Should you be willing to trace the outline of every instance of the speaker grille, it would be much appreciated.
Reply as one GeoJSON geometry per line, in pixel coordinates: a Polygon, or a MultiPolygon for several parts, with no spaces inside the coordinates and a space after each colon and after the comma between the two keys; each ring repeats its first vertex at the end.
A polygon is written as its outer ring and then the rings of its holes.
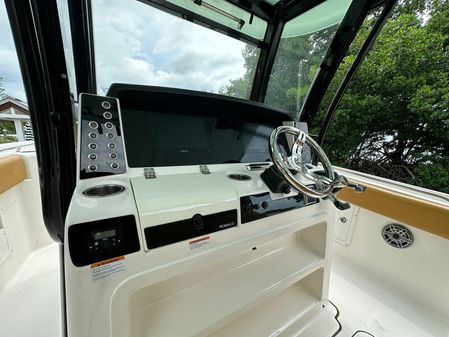
{"type": "Polygon", "coordinates": [[[409,229],[402,225],[398,224],[389,224],[384,226],[382,230],[382,236],[385,241],[390,245],[396,248],[403,249],[408,247],[412,245],[414,238],[412,233],[409,229]]]}

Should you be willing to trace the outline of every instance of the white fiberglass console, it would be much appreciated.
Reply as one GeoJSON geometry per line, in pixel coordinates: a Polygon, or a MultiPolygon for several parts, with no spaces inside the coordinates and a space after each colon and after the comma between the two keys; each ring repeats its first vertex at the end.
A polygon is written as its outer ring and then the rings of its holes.
{"type": "Polygon", "coordinates": [[[335,309],[327,302],[332,226],[335,209],[331,203],[305,196],[293,189],[278,193],[271,192],[260,175],[271,164],[223,163],[158,167],[129,167],[126,128],[124,128],[118,98],[81,95],[80,103],[79,162],[78,184],[67,216],[65,254],[65,282],[68,337],[94,337],[267,336],[331,336],[339,330],[335,309]]]}

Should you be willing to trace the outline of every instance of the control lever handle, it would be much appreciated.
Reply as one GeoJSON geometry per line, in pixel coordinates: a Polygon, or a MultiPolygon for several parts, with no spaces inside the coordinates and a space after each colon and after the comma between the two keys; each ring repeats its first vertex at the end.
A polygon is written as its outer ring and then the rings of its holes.
{"type": "Polygon", "coordinates": [[[333,203],[336,208],[340,210],[346,210],[350,208],[350,204],[345,202],[343,202],[337,199],[335,195],[332,193],[331,192],[328,196],[329,200],[333,203]]]}
{"type": "MultiPolygon", "coordinates": [[[[349,183],[348,179],[345,176],[341,175],[337,175],[332,183],[335,187],[339,188],[346,187],[352,189],[357,193],[362,193],[366,191],[366,187],[362,185],[353,183],[349,183]]],[[[329,200],[333,203],[336,208],[340,210],[346,210],[350,208],[350,204],[339,200],[337,198],[334,193],[330,193],[328,196],[329,200]]]]}
{"type": "Polygon", "coordinates": [[[345,186],[348,188],[352,189],[357,193],[362,193],[366,191],[366,186],[363,185],[350,183],[348,182],[345,186]]]}

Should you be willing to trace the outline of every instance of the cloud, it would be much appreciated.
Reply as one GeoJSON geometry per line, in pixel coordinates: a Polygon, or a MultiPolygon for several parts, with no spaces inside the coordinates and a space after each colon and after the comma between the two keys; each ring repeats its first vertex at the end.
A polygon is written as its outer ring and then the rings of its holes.
{"type": "Polygon", "coordinates": [[[0,76],[3,80],[3,86],[7,94],[25,101],[26,97],[24,89],[20,70],[16,52],[8,19],[5,6],[3,1],[0,1],[0,76]]]}
{"type": "Polygon", "coordinates": [[[137,1],[127,1],[125,6],[122,1],[114,1],[94,0],[93,5],[94,33],[97,70],[96,68],[98,88],[108,88],[112,82],[121,82],[174,87],[215,92],[228,84],[230,80],[241,77],[245,73],[242,51],[246,44],[239,41],[158,10],[150,6],[137,1]]]}
{"type": "MultiPolygon", "coordinates": [[[[93,0],[94,37],[98,91],[103,94],[112,83],[119,82],[183,88],[203,91],[216,92],[227,85],[230,80],[241,77],[245,72],[243,54],[244,43],[161,11],[135,0],[93,0]]],[[[22,100],[26,99],[19,66],[4,3],[0,0],[0,75],[7,93],[22,100]]]]}

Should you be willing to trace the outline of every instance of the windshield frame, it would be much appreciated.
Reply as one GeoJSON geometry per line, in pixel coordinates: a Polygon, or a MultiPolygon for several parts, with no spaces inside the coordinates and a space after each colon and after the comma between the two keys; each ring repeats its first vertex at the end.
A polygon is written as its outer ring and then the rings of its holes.
{"type": "MultiPolygon", "coordinates": [[[[136,0],[155,8],[223,34],[258,48],[259,56],[248,100],[259,102],[264,102],[271,73],[284,27],[287,22],[310,10],[323,2],[323,0],[291,0],[270,5],[264,1],[257,4],[248,4],[235,0],[225,0],[228,2],[266,21],[267,27],[262,41],[237,31],[165,0],[136,0]]],[[[92,8],[91,0],[81,1],[68,1],[68,5],[71,30],[73,56],[76,79],[76,92],[97,93],[97,88],[93,31],[92,8]]],[[[354,0],[351,5],[342,22],[345,28],[352,27],[353,20],[347,19],[355,14],[359,16],[356,21],[363,21],[368,12],[368,8],[373,7],[371,0],[354,0]]],[[[339,41],[333,47],[332,51],[342,49],[342,55],[346,52],[345,46],[351,43],[359,29],[351,29],[355,33],[349,36],[340,27],[334,39],[339,41]]],[[[383,2],[388,0],[376,1],[376,5],[383,2]]],[[[334,57],[330,53],[328,57],[334,57]]],[[[309,91],[313,90],[311,85],[309,91]]]]}

